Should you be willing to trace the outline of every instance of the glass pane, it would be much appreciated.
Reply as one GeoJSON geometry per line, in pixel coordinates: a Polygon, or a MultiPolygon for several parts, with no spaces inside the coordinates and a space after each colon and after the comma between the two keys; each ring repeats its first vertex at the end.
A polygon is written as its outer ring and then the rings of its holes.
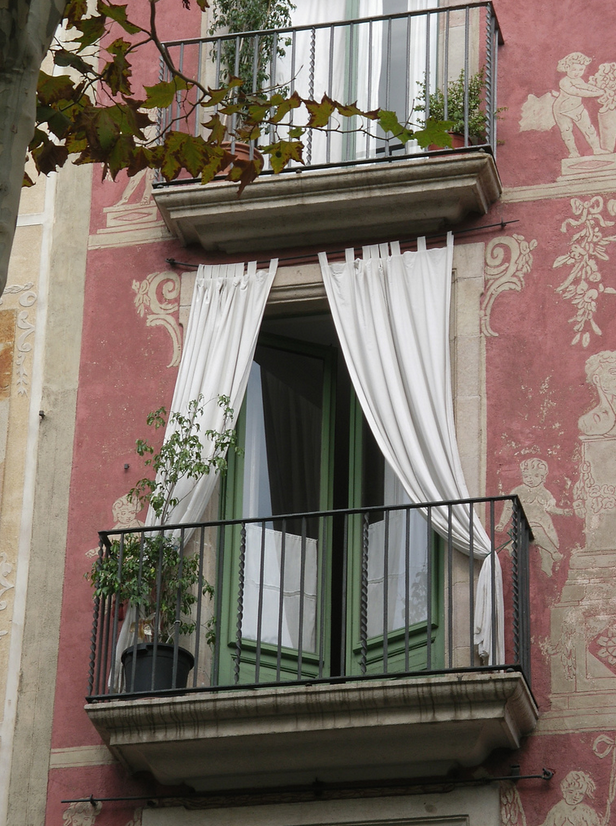
{"type": "MultiPolygon", "coordinates": [[[[384,634],[384,620],[387,616],[387,633],[427,620],[427,535],[426,522],[419,510],[390,511],[387,517],[384,512],[375,512],[370,521],[368,539],[368,638],[384,634]]],[[[363,488],[363,505],[400,505],[411,503],[395,473],[383,457],[365,424],[363,488]]]]}
{"type": "Polygon", "coordinates": [[[267,517],[283,514],[319,511],[320,491],[323,367],[321,359],[275,348],[261,346],[257,349],[249,380],[245,404],[246,426],[243,489],[243,514],[244,518],[261,517],[265,522],[246,525],[246,562],[242,635],[247,639],[257,640],[259,625],[261,642],[281,646],[312,652],[316,650],[317,571],[318,557],[318,519],[271,520],[267,517]]]}

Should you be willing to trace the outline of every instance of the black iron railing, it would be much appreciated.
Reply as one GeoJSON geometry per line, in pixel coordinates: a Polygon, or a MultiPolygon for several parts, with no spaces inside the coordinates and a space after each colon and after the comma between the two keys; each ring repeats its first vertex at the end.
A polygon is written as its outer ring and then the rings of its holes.
{"type": "MultiPolygon", "coordinates": [[[[382,109],[395,111],[400,122],[418,126],[428,117],[456,121],[463,148],[482,147],[495,153],[497,109],[497,46],[503,40],[492,3],[486,0],[449,7],[294,27],[286,29],[223,35],[164,43],[170,58],[183,74],[199,80],[203,87],[218,88],[231,76],[242,77],[247,92],[280,90],[320,101],[324,94],[342,103],[356,102],[363,111],[382,109]],[[480,105],[477,109],[473,80],[480,72],[480,105]]],[[[322,134],[308,130],[304,138],[304,167],[292,161],[288,170],[397,159],[425,153],[412,141],[404,145],[384,132],[372,121],[357,117],[331,122],[332,129],[322,134]]],[[[202,135],[211,113],[191,104],[190,94],[161,112],[159,125],[161,133],[171,128],[202,135]]],[[[276,128],[283,138],[298,119],[294,110],[276,128]]],[[[234,113],[227,121],[232,143],[239,116],[234,113]]],[[[273,129],[260,137],[261,146],[275,141],[273,129]]],[[[171,79],[166,64],[161,61],[161,80],[171,79]]],[[[266,155],[264,172],[270,171],[266,155]]]]}
{"type": "MultiPolygon", "coordinates": [[[[164,527],[100,532],[100,550],[93,574],[95,592],[88,700],[253,686],[284,685],[474,671],[512,669],[522,671],[530,683],[530,646],[528,548],[531,533],[518,498],[511,496],[414,505],[332,511],[164,527]],[[477,578],[486,557],[498,554],[504,571],[505,649],[499,652],[496,633],[487,641],[487,656],[479,657],[476,636],[477,578]]],[[[495,565],[488,565],[488,612],[496,626],[498,582],[495,565]]]]}

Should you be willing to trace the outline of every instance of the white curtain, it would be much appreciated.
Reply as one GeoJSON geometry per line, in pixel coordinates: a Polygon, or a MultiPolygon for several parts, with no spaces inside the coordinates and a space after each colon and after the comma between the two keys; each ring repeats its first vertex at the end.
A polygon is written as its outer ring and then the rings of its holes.
{"type": "MultiPolygon", "coordinates": [[[[200,433],[204,441],[204,456],[211,455],[214,447],[204,435],[207,430],[219,431],[225,426],[223,410],[218,403],[219,395],[228,396],[236,418],[243,400],[265,307],[278,262],[274,259],[267,270],[257,270],[256,262],[225,265],[201,265],[197,274],[184,346],[165,436],[167,440],[175,430],[170,416],[177,411],[187,414],[189,402],[202,394],[204,401],[204,415],[199,419],[200,433]]],[[[195,522],[200,519],[217,482],[217,474],[212,472],[198,479],[183,479],[178,482],[173,496],[180,500],[168,518],[169,523],[195,522]]],[[[146,525],[157,525],[155,514],[149,509],[146,525]]]]}
{"type": "Polygon", "coordinates": [[[316,652],[317,584],[317,539],[282,532],[251,523],[246,526],[246,561],[242,631],[242,637],[252,640],[258,640],[257,630],[261,621],[261,642],[278,646],[279,638],[279,622],[281,627],[280,645],[298,650],[300,639],[300,614],[302,618],[301,648],[305,652],[316,652]],[[263,561],[263,579],[261,585],[261,565],[263,561]],[[262,591],[261,607],[259,610],[259,597],[262,591]],[[283,540],[284,544],[284,567],[283,562],[283,540]],[[303,592],[301,587],[303,575],[303,592]]]}
{"type": "MultiPolygon", "coordinates": [[[[282,47],[286,54],[277,62],[276,81],[279,86],[294,89],[303,97],[313,96],[319,102],[324,94],[342,103],[357,103],[360,109],[369,110],[378,108],[379,85],[381,73],[383,25],[363,23],[354,26],[352,34],[349,26],[335,26],[313,29],[307,28],[297,32],[291,45],[282,47]]],[[[304,136],[304,161],[313,164],[333,163],[372,153],[376,144],[374,137],[353,134],[347,135],[335,131],[328,133],[315,132],[304,136]]],[[[310,26],[317,23],[340,22],[348,19],[348,0],[302,0],[292,13],[292,25],[296,27],[310,26]]],[[[358,10],[353,14],[358,18],[373,17],[383,14],[382,0],[360,0],[358,10]]],[[[334,116],[332,124],[346,130],[353,129],[349,120],[334,116]]]]}
{"type": "MultiPolygon", "coordinates": [[[[224,412],[217,402],[220,395],[228,396],[235,415],[239,413],[249,375],[265,305],[279,263],[273,259],[268,270],[258,271],[256,262],[225,265],[201,265],[197,273],[188,324],[165,436],[167,440],[175,430],[170,416],[177,411],[187,415],[189,402],[202,394],[205,403],[203,414],[199,421],[205,456],[214,449],[204,435],[206,430],[220,431],[224,424],[224,412]]],[[[168,524],[199,521],[216,485],[217,474],[212,472],[197,480],[185,479],[179,481],[173,495],[180,500],[167,519],[168,524]]],[[[108,682],[116,690],[121,690],[122,671],[120,658],[123,651],[133,643],[137,613],[136,606],[128,608],[116,645],[116,661],[108,682]]],[[[149,508],[146,519],[147,527],[160,524],[153,510],[149,508]]],[[[184,534],[187,540],[191,532],[184,534]]]]}
{"type": "MultiPolygon", "coordinates": [[[[425,519],[417,509],[409,512],[403,510],[394,511],[386,517],[370,524],[368,529],[367,614],[367,637],[372,637],[406,627],[408,610],[408,625],[426,621],[427,556],[428,550],[425,519]],[[387,624],[385,629],[383,610],[385,597],[387,597],[387,624]],[[385,571],[385,548],[387,542],[387,571],[385,571]],[[407,588],[410,598],[407,602],[407,588]],[[424,598],[416,598],[420,593],[424,598]]],[[[409,497],[388,462],[385,462],[383,505],[410,504],[409,497]]]]}
{"type": "MultiPolygon", "coordinates": [[[[447,248],[426,250],[424,238],[418,241],[418,251],[401,254],[398,243],[391,243],[391,255],[386,245],[364,248],[364,260],[355,260],[353,249],[346,250],[346,262],[329,266],[325,252],[320,254],[321,269],[336,329],[356,394],[379,447],[414,503],[461,499],[468,497],[456,443],[450,375],[449,332],[453,238],[449,233],[447,248]]],[[[475,622],[475,641],[481,656],[492,658],[492,634],[495,634],[496,662],[504,662],[502,576],[497,555],[491,553],[491,542],[477,519],[474,520],[474,556],[484,559],[479,578],[475,622]],[[492,584],[497,598],[492,612],[492,584]],[[493,612],[496,618],[496,628],[491,627],[493,612]]],[[[468,554],[470,529],[469,508],[459,505],[452,512],[452,534],[455,547],[468,554]]],[[[448,535],[448,510],[432,510],[434,528],[443,536],[448,535]]]]}

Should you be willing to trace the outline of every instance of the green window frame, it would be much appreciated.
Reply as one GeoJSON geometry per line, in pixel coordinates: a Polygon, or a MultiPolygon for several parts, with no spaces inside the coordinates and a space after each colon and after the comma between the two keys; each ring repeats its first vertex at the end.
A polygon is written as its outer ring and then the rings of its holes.
{"type": "MultiPolygon", "coordinates": [[[[293,681],[336,676],[337,666],[348,675],[361,675],[365,669],[366,674],[382,673],[385,653],[387,673],[425,670],[427,666],[428,636],[427,619],[369,637],[362,644],[362,587],[362,515],[351,515],[348,519],[345,608],[336,618],[337,597],[341,575],[341,563],[332,559],[335,550],[332,523],[320,519],[317,540],[317,586],[315,630],[316,651],[298,649],[242,637],[238,682],[248,684],[293,681]],[[337,652],[339,637],[344,637],[346,653],[337,652]]],[[[318,359],[322,362],[322,401],[319,488],[319,510],[324,511],[343,506],[334,500],[336,409],[348,416],[348,426],[342,429],[348,433],[348,476],[345,508],[361,508],[367,426],[352,388],[348,405],[336,404],[336,376],[340,355],[332,348],[310,342],[261,333],[259,346],[318,359]]],[[[221,599],[219,683],[233,684],[238,676],[236,661],[239,581],[247,572],[240,570],[241,528],[230,525],[224,534],[223,587],[217,590],[217,598],[221,599]]],[[[444,651],[442,540],[432,531],[429,545],[431,596],[430,666],[434,671],[443,667],[444,651]]],[[[244,455],[229,456],[229,467],[221,489],[221,519],[239,519],[243,517],[244,455]]],[[[238,418],[238,443],[243,447],[246,437],[246,402],[238,418]]],[[[266,517],[270,514],[253,514],[266,517]]]]}

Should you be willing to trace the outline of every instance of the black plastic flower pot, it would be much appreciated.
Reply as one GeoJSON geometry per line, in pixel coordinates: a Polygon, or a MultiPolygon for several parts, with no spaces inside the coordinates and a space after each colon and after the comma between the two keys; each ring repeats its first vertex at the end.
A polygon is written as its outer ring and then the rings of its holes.
{"type": "Polygon", "coordinates": [[[177,650],[177,667],[175,684],[173,680],[173,670],[174,646],[160,643],[155,647],[153,643],[140,643],[125,650],[121,656],[124,672],[124,684],[126,693],[156,691],[175,688],[186,688],[189,673],[195,664],[193,654],[180,646],[177,650]]]}

